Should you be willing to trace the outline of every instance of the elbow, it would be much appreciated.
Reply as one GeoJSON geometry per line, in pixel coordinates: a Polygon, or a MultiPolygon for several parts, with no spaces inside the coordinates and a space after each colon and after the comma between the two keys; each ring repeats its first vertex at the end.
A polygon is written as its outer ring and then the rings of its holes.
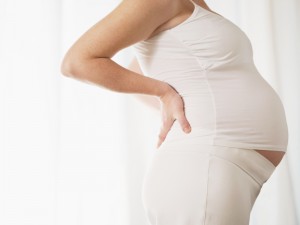
{"type": "Polygon", "coordinates": [[[74,55],[67,54],[63,59],[60,66],[60,70],[62,74],[63,75],[69,77],[74,77],[78,78],[84,75],[85,73],[86,66],[88,63],[88,59],[84,59],[83,57],[79,57],[78,54],[74,55]]]}
{"type": "Polygon", "coordinates": [[[73,58],[72,59],[68,57],[64,57],[63,61],[61,62],[60,69],[62,75],[69,77],[74,77],[78,75],[78,70],[77,66],[80,61],[73,58]]]}
{"type": "Polygon", "coordinates": [[[70,72],[72,71],[71,66],[69,60],[67,61],[65,57],[61,63],[60,68],[60,70],[61,74],[65,76],[71,76],[72,73],[70,72]]]}
{"type": "MultiPolygon", "coordinates": [[[[96,70],[100,67],[105,67],[105,65],[101,64],[102,60],[99,61],[99,58],[88,57],[78,56],[79,54],[74,55],[74,53],[72,56],[68,55],[65,56],[61,63],[60,67],[60,71],[64,76],[84,80],[88,79],[89,78],[86,78],[91,76],[91,71],[94,70],[95,66],[95,61],[96,63],[96,70]]],[[[99,72],[98,75],[99,77],[99,72]]]]}

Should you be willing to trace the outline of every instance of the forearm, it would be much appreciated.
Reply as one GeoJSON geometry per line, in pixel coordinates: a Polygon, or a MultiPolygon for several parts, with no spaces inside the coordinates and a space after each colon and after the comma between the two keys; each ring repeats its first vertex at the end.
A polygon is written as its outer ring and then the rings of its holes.
{"type": "Polygon", "coordinates": [[[130,93],[150,95],[160,97],[170,90],[171,87],[166,83],[155,79],[150,78],[129,70],[119,65],[109,58],[95,58],[91,59],[80,60],[75,66],[75,62],[73,60],[73,67],[69,64],[62,67],[62,73],[67,76],[80,80],[84,82],[100,86],[109,90],[117,92],[126,93],[130,93]]]}
{"type": "MultiPolygon", "coordinates": [[[[155,111],[160,111],[161,107],[161,104],[159,100],[153,96],[140,94],[133,94],[133,97],[146,105],[152,109],[157,110],[155,111]]],[[[131,61],[127,67],[127,69],[131,70],[131,71],[135,72],[144,76],[143,71],[142,71],[138,62],[135,56],[132,61],[131,61]]]]}

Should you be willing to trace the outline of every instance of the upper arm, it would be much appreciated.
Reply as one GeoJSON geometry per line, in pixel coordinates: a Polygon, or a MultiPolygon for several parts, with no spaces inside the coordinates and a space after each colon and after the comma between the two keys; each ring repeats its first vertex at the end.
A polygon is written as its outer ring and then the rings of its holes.
{"type": "Polygon", "coordinates": [[[73,45],[68,52],[69,54],[86,58],[95,58],[102,57],[111,58],[120,50],[149,37],[154,30],[177,14],[179,9],[178,5],[179,1],[173,0],[123,0],[114,10],[94,25],[81,36],[73,45]]]}

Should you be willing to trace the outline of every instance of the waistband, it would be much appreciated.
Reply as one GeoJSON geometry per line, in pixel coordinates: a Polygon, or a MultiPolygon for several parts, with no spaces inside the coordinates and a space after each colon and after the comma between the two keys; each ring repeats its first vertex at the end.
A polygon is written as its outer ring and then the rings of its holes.
{"type": "Polygon", "coordinates": [[[255,180],[261,186],[267,181],[272,174],[276,168],[269,160],[257,152],[253,149],[233,148],[235,147],[220,146],[205,144],[191,144],[187,143],[184,147],[180,145],[176,145],[172,144],[162,145],[156,150],[155,154],[191,154],[203,154],[203,157],[217,157],[228,161],[236,165],[255,180]]]}

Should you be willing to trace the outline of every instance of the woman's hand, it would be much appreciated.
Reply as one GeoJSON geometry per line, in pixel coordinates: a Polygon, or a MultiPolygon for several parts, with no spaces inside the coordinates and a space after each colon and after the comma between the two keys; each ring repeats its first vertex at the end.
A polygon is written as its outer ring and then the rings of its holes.
{"type": "Polygon", "coordinates": [[[159,140],[157,146],[158,149],[159,147],[165,139],[175,120],[178,120],[184,132],[188,133],[191,131],[191,127],[185,116],[184,107],[184,103],[182,98],[177,91],[172,88],[169,88],[165,93],[165,94],[160,97],[161,106],[162,120],[162,124],[159,136],[159,140]]]}

